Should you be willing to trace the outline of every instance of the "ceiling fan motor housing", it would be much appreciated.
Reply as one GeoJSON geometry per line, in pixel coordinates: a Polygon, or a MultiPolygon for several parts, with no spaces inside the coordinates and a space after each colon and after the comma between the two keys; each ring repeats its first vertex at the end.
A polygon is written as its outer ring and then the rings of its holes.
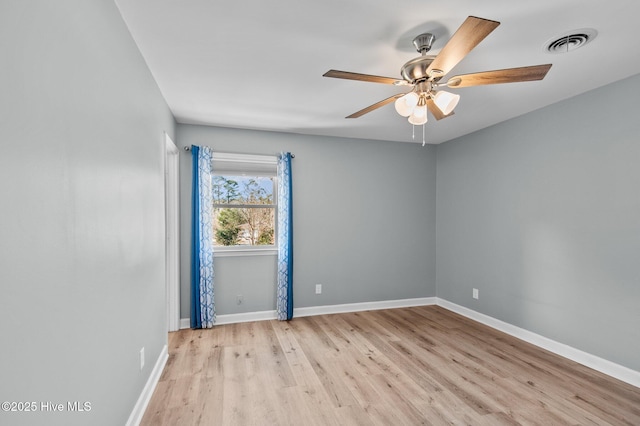
{"type": "Polygon", "coordinates": [[[427,69],[432,62],[435,58],[435,56],[425,55],[413,59],[404,64],[401,69],[401,74],[403,79],[413,84],[419,81],[424,80],[429,78],[429,75],[427,73],[427,69]]]}
{"type": "Polygon", "coordinates": [[[404,64],[401,69],[401,75],[403,79],[412,84],[430,78],[426,71],[430,64],[435,58],[435,56],[427,56],[426,53],[430,50],[435,39],[434,35],[430,33],[424,33],[417,36],[413,39],[413,44],[417,50],[422,56],[413,59],[404,64]]]}

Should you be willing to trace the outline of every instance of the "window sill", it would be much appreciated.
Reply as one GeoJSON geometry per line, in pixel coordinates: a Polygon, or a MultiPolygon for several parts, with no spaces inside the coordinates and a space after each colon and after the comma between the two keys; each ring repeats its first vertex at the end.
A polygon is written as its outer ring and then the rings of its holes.
{"type": "Polygon", "coordinates": [[[278,248],[255,248],[219,249],[214,249],[214,257],[223,257],[246,256],[262,256],[267,255],[272,256],[276,256],[278,252],[278,248]]]}

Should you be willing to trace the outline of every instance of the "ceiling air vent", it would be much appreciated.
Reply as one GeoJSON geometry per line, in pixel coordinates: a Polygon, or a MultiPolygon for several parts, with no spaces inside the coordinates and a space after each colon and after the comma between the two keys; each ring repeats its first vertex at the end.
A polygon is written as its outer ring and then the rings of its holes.
{"type": "Polygon", "coordinates": [[[597,31],[594,29],[589,29],[585,28],[585,29],[574,30],[553,38],[545,44],[544,48],[549,53],[555,54],[566,53],[573,51],[585,45],[593,40],[597,35],[597,31]]]}

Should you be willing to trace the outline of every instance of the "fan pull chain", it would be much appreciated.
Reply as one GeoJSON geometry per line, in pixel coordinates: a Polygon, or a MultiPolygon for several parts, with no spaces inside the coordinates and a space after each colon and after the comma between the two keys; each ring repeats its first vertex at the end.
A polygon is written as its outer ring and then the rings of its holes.
{"type": "Polygon", "coordinates": [[[412,139],[415,140],[415,125],[412,124],[412,139]]]}
{"type": "Polygon", "coordinates": [[[422,146],[424,147],[426,142],[425,141],[425,126],[423,123],[422,128],[423,132],[422,133],[423,138],[422,142],[422,146]]]}

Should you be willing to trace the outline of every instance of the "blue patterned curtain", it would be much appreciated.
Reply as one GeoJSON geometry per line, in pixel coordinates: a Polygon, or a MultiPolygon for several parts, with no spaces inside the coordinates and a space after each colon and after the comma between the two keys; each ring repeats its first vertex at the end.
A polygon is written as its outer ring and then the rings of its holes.
{"type": "Polygon", "coordinates": [[[277,314],[279,320],[291,320],[293,317],[293,268],[292,195],[291,153],[283,153],[278,156],[278,260],[277,295],[277,314]]]}
{"type": "Polygon", "coordinates": [[[193,168],[192,193],[192,239],[191,262],[191,328],[211,328],[215,320],[215,310],[213,288],[214,271],[213,265],[212,206],[212,150],[207,147],[199,147],[195,145],[191,147],[193,168]]]}

